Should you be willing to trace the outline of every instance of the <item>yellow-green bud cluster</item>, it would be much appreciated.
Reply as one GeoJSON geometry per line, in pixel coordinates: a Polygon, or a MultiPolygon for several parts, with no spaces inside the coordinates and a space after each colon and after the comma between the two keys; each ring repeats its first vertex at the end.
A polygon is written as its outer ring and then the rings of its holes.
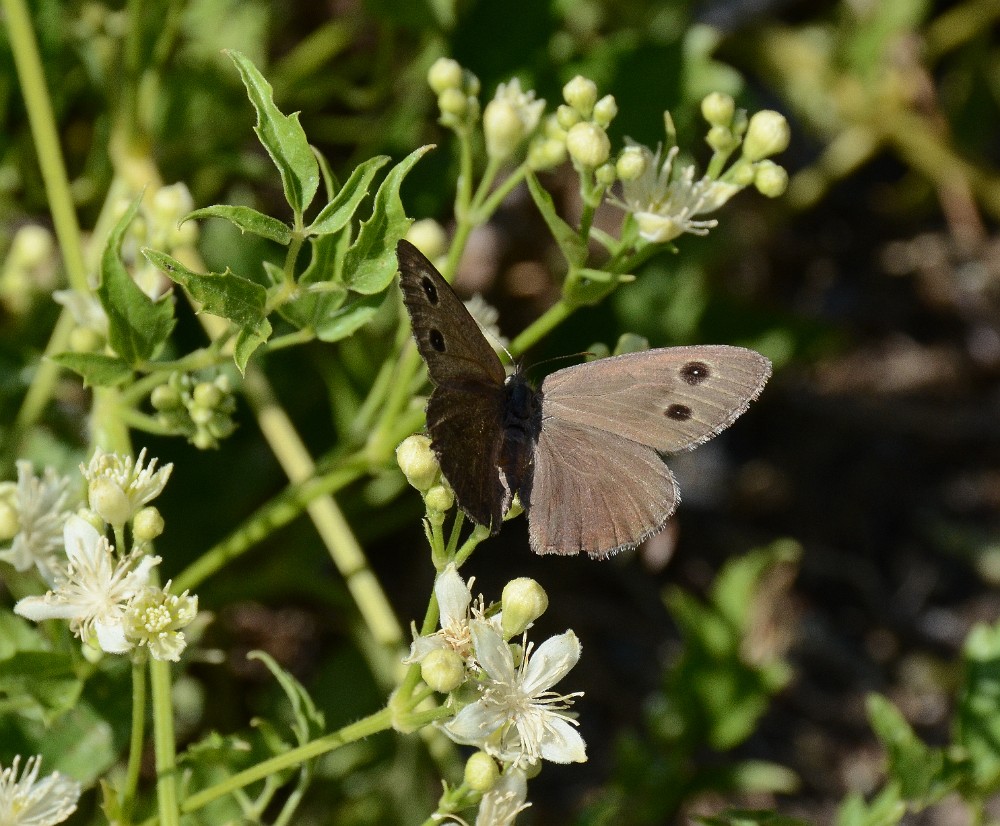
{"type": "Polygon", "coordinates": [[[50,292],[56,285],[57,262],[55,256],[55,243],[51,232],[43,226],[28,224],[19,228],[14,235],[0,274],[0,304],[13,316],[25,315],[37,294],[50,292]]]}
{"type": "Polygon", "coordinates": [[[157,386],[150,395],[150,403],[156,412],[159,423],[170,432],[186,436],[189,442],[200,449],[217,448],[220,440],[229,436],[235,429],[233,418],[236,402],[228,375],[220,374],[211,379],[200,380],[193,374],[173,373],[167,383],[157,386]]]}
{"type": "MultiPolygon", "coordinates": [[[[570,159],[579,170],[594,171],[608,163],[611,146],[606,130],[617,114],[617,104],[613,96],[607,95],[599,99],[597,86],[592,80],[577,75],[562,88],[565,105],[559,107],[556,114],[558,124],[566,133],[566,146],[570,159]]],[[[613,181],[614,166],[608,164],[599,177],[600,183],[606,187],[613,181]]]]}
{"type": "Polygon", "coordinates": [[[510,157],[537,128],[545,104],[544,100],[536,100],[534,90],[522,91],[517,78],[499,86],[493,99],[486,105],[483,115],[483,128],[487,153],[493,160],[502,161],[510,157]]]}
{"type": "Polygon", "coordinates": [[[404,439],[396,449],[397,462],[410,484],[422,494],[430,520],[441,518],[454,504],[454,492],[441,474],[438,460],[431,446],[431,441],[426,435],[415,434],[404,439]]]}
{"type": "Polygon", "coordinates": [[[414,222],[406,232],[406,239],[415,246],[429,259],[433,261],[443,255],[446,251],[448,242],[447,235],[443,227],[433,219],[422,219],[414,222]]]}
{"type": "Polygon", "coordinates": [[[435,61],[428,72],[428,83],[437,96],[441,124],[457,131],[465,130],[478,120],[480,111],[479,95],[480,85],[478,78],[453,59],[442,57],[435,61]]]}

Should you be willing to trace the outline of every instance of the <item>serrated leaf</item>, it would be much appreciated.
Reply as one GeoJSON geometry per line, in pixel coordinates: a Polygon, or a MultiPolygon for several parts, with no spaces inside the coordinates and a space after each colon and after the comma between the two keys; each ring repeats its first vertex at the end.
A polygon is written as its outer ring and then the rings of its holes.
{"type": "Polygon", "coordinates": [[[281,668],[275,660],[263,651],[252,651],[247,655],[249,659],[257,659],[264,663],[280,685],[290,703],[295,721],[292,727],[301,745],[307,743],[313,735],[323,734],[325,726],[324,714],[318,710],[305,687],[288,672],[281,668]]]}
{"type": "Polygon", "coordinates": [[[234,350],[234,360],[241,374],[245,374],[246,366],[252,353],[271,336],[272,328],[270,323],[265,318],[256,329],[242,328],[237,335],[234,350]]]}
{"type": "Polygon", "coordinates": [[[372,215],[368,221],[362,223],[356,239],[345,255],[343,266],[343,278],[346,286],[358,293],[369,295],[381,292],[392,282],[397,271],[395,251],[397,242],[402,238],[411,221],[406,215],[398,193],[405,177],[419,159],[433,147],[425,146],[414,151],[390,170],[375,196],[372,215]]]}
{"type": "Polygon", "coordinates": [[[310,235],[324,235],[339,232],[351,219],[363,200],[367,196],[369,187],[376,173],[391,159],[387,156],[377,156],[364,162],[354,169],[344,186],[321,211],[307,231],[310,235]]]}
{"type": "Polygon", "coordinates": [[[298,119],[298,112],[286,117],[273,103],[273,89],[253,64],[244,54],[234,50],[225,50],[239,71],[251,102],[257,113],[256,134],[278,168],[287,201],[297,215],[301,215],[310,204],[317,190],[319,182],[319,166],[298,119]]]}
{"type": "Polygon", "coordinates": [[[311,251],[310,263],[299,279],[299,291],[294,297],[277,308],[279,314],[297,328],[317,330],[328,316],[342,306],[348,295],[347,287],[335,282],[337,253],[340,235],[324,235],[309,239],[311,251]],[[309,290],[316,285],[324,285],[322,290],[309,290]]]}
{"type": "Polygon", "coordinates": [[[97,353],[86,353],[64,352],[53,356],[51,360],[77,373],[83,378],[85,386],[117,386],[127,382],[133,377],[133,370],[121,359],[115,356],[97,353]]]}
{"type": "Polygon", "coordinates": [[[586,245],[577,232],[558,215],[552,197],[541,185],[534,174],[529,172],[526,179],[530,193],[542,216],[568,264],[573,268],[581,268],[586,260],[588,251],[586,245]]]}
{"type": "Polygon", "coordinates": [[[109,330],[109,342],[113,350],[129,365],[136,365],[152,358],[169,336],[174,325],[172,297],[168,294],[157,301],[151,300],[133,281],[119,255],[126,232],[139,209],[140,201],[138,197],[111,231],[101,259],[101,279],[97,289],[97,294],[108,318],[109,330]]]}
{"type": "Polygon", "coordinates": [[[20,651],[0,662],[0,714],[14,712],[26,718],[37,720],[47,725],[76,704],[82,690],[82,683],[73,670],[72,658],[65,654],[46,651],[20,651]]]}
{"type": "Polygon", "coordinates": [[[227,319],[242,327],[256,328],[263,319],[267,293],[263,286],[233,273],[228,269],[222,273],[201,274],[191,271],[180,262],[167,254],[144,248],[143,253],[148,260],[176,283],[184,287],[194,300],[201,304],[204,311],[227,319]]]}
{"type": "Polygon", "coordinates": [[[328,312],[326,316],[315,328],[319,339],[326,342],[332,342],[347,338],[370,321],[378,311],[384,300],[384,294],[377,294],[373,296],[357,295],[335,311],[328,312]]]}
{"type": "Polygon", "coordinates": [[[242,231],[272,240],[286,246],[290,243],[292,235],[288,226],[279,220],[246,206],[234,205],[214,205],[193,211],[186,216],[183,221],[208,217],[218,217],[228,220],[242,231]]]}

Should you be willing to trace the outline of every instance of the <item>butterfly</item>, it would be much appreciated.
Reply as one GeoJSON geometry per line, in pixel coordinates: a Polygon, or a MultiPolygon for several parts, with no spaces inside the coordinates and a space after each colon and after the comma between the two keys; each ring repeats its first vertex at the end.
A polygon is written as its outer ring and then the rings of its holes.
{"type": "Polygon", "coordinates": [[[435,386],[426,407],[427,428],[443,474],[454,491],[458,505],[471,519],[497,533],[516,493],[528,516],[530,545],[537,554],[588,554],[598,559],[635,546],[664,528],[680,500],[677,484],[661,455],[692,449],[729,426],[761,392],[772,370],[769,360],[754,351],[733,346],[709,345],[663,348],[610,357],[554,371],[534,390],[519,368],[510,376],[466,307],[428,259],[404,239],[397,246],[401,288],[417,346],[435,386]]]}

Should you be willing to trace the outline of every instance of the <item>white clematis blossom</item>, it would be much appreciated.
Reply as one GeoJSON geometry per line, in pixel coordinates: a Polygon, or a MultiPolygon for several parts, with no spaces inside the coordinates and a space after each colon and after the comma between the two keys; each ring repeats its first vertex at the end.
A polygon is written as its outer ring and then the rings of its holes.
{"type": "Polygon", "coordinates": [[[44,595],[23,598],[15,605],[14,612],[36,622],[49,619],[69,619],[70,629],[86,643],[95,644],[106,653],[124,653],[134,646],[127,638],[124,624],[127,605],[131,599],[142,592],[149,579],[151,569],[161,561],[159,556],[149,556],[136,552],[117,560],[107,538],[81,517],[74,515],[67,520],[64,530],[65,549],[69,559],[68,568],[57,576],[55,587],[44,595]]]}
{"type": "Polygon", "coordinates": [[[673,166],[679,150],[675,145],[668,152],[660,165],[661,148],[654,153],[648,147],[631,143],[631,151],[641,153],[644,162],[643,171],[636,179],[622,181],[623,200],[615,200],[621,208],[633,214],[638,225],[640,238],[652,243],[668,242],[685,233],[704,235],[718,224],[717,220],[695,220],[696,216],[712,212],[720,207],[741,189],[738,185],[704,177],[694,180],[695,166],[689,165],[675,178],[673,166]]]}
{"type": "Polygon", "coordinates": [[[449,563],[436,579],[434,589],[440,613],[440,630],[427,636],[417,636],[415,632],[409,655],[402,662],[409,664],[421,662],[431,650],[448,649],[456,651],[464,658],[468,658],[473,652],[470,630],[470,611],[473,600],[470,587],[460,576],[454,563],[449,563]]]}
{"type": "Polygon", "coordinates": [[[56,771],[38,781],[41,757],[31,757],[26,761],[23,774],[18,778],[20,756],[15,756],[10,766],[0,772],[0,825],[5,826],[53,826],[66,820],[76,809],[81,790],[80,784],[56,771]]]}
{"type": "Polygon", "coordinates": [[[160,494],[168,481],[173,468],[171,463],[156,470],[157,459],[153,458],[145,467],[146,451],[144,447],[133,462],[131,457],[97,451],[87,466],[80,465],[81,472],[88,483],[88,492],[91,507],[109,524],[121,525],[133,517],[139,509],[160,494]]]}
{"type": "Polygon", "coordinates": [[[63,550],[63,526],[72,512],[69,507],[69,478],[60,476],[51,468],[46,468],[42,477],[35,477],[30,461],[17,461],[17,483],[0,483],[0,497],[16,515],[16,532],[13,536],[10,547],[0,551],[0,559],[9,563],[18,571],[26,571],[34,565],[47,584],[54,585],[57,570],[66,565],[63,550]]]}
{"type": "Polygon", "coordinates": [[[484,794],[479,806],[475,826],[511,826],[520,812],[528,808],[531,804],[526,802],[527,794],[527,782],[525,772],[515,766],[505,772],[491,789],[484,794]]]}
{"type": "Polygon", "coordinates": [[[558,763],[584,762],[587,758],[585,744],[567,710],[573,698],[583,693],[562,695],[550,690],[579,660],[581,648],[578,638],[571,630],[549,639],[532,651],[529,646],[520,665],[516,666],[511,648],[492,624],[473,620],[470,629],[476,657],[485,675],[479,699],[460,710],[456,716],[441,727],[457,743],[478,746],[501,761],[524,765],[535,763],[540,759],[558,763]]]}

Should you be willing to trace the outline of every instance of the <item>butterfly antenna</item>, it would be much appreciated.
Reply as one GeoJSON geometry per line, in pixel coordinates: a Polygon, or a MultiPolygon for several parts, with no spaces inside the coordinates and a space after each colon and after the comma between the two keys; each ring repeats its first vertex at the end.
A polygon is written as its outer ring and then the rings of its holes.
{"type": "Polygon", "coordinates": [[[531,364],[527,370],[532,370],[546,364],[550,363],[579,358],[577,357],[597,356],[597,354],[587,351],[553,357],[548,358],[538,362],[531,364]]]}

